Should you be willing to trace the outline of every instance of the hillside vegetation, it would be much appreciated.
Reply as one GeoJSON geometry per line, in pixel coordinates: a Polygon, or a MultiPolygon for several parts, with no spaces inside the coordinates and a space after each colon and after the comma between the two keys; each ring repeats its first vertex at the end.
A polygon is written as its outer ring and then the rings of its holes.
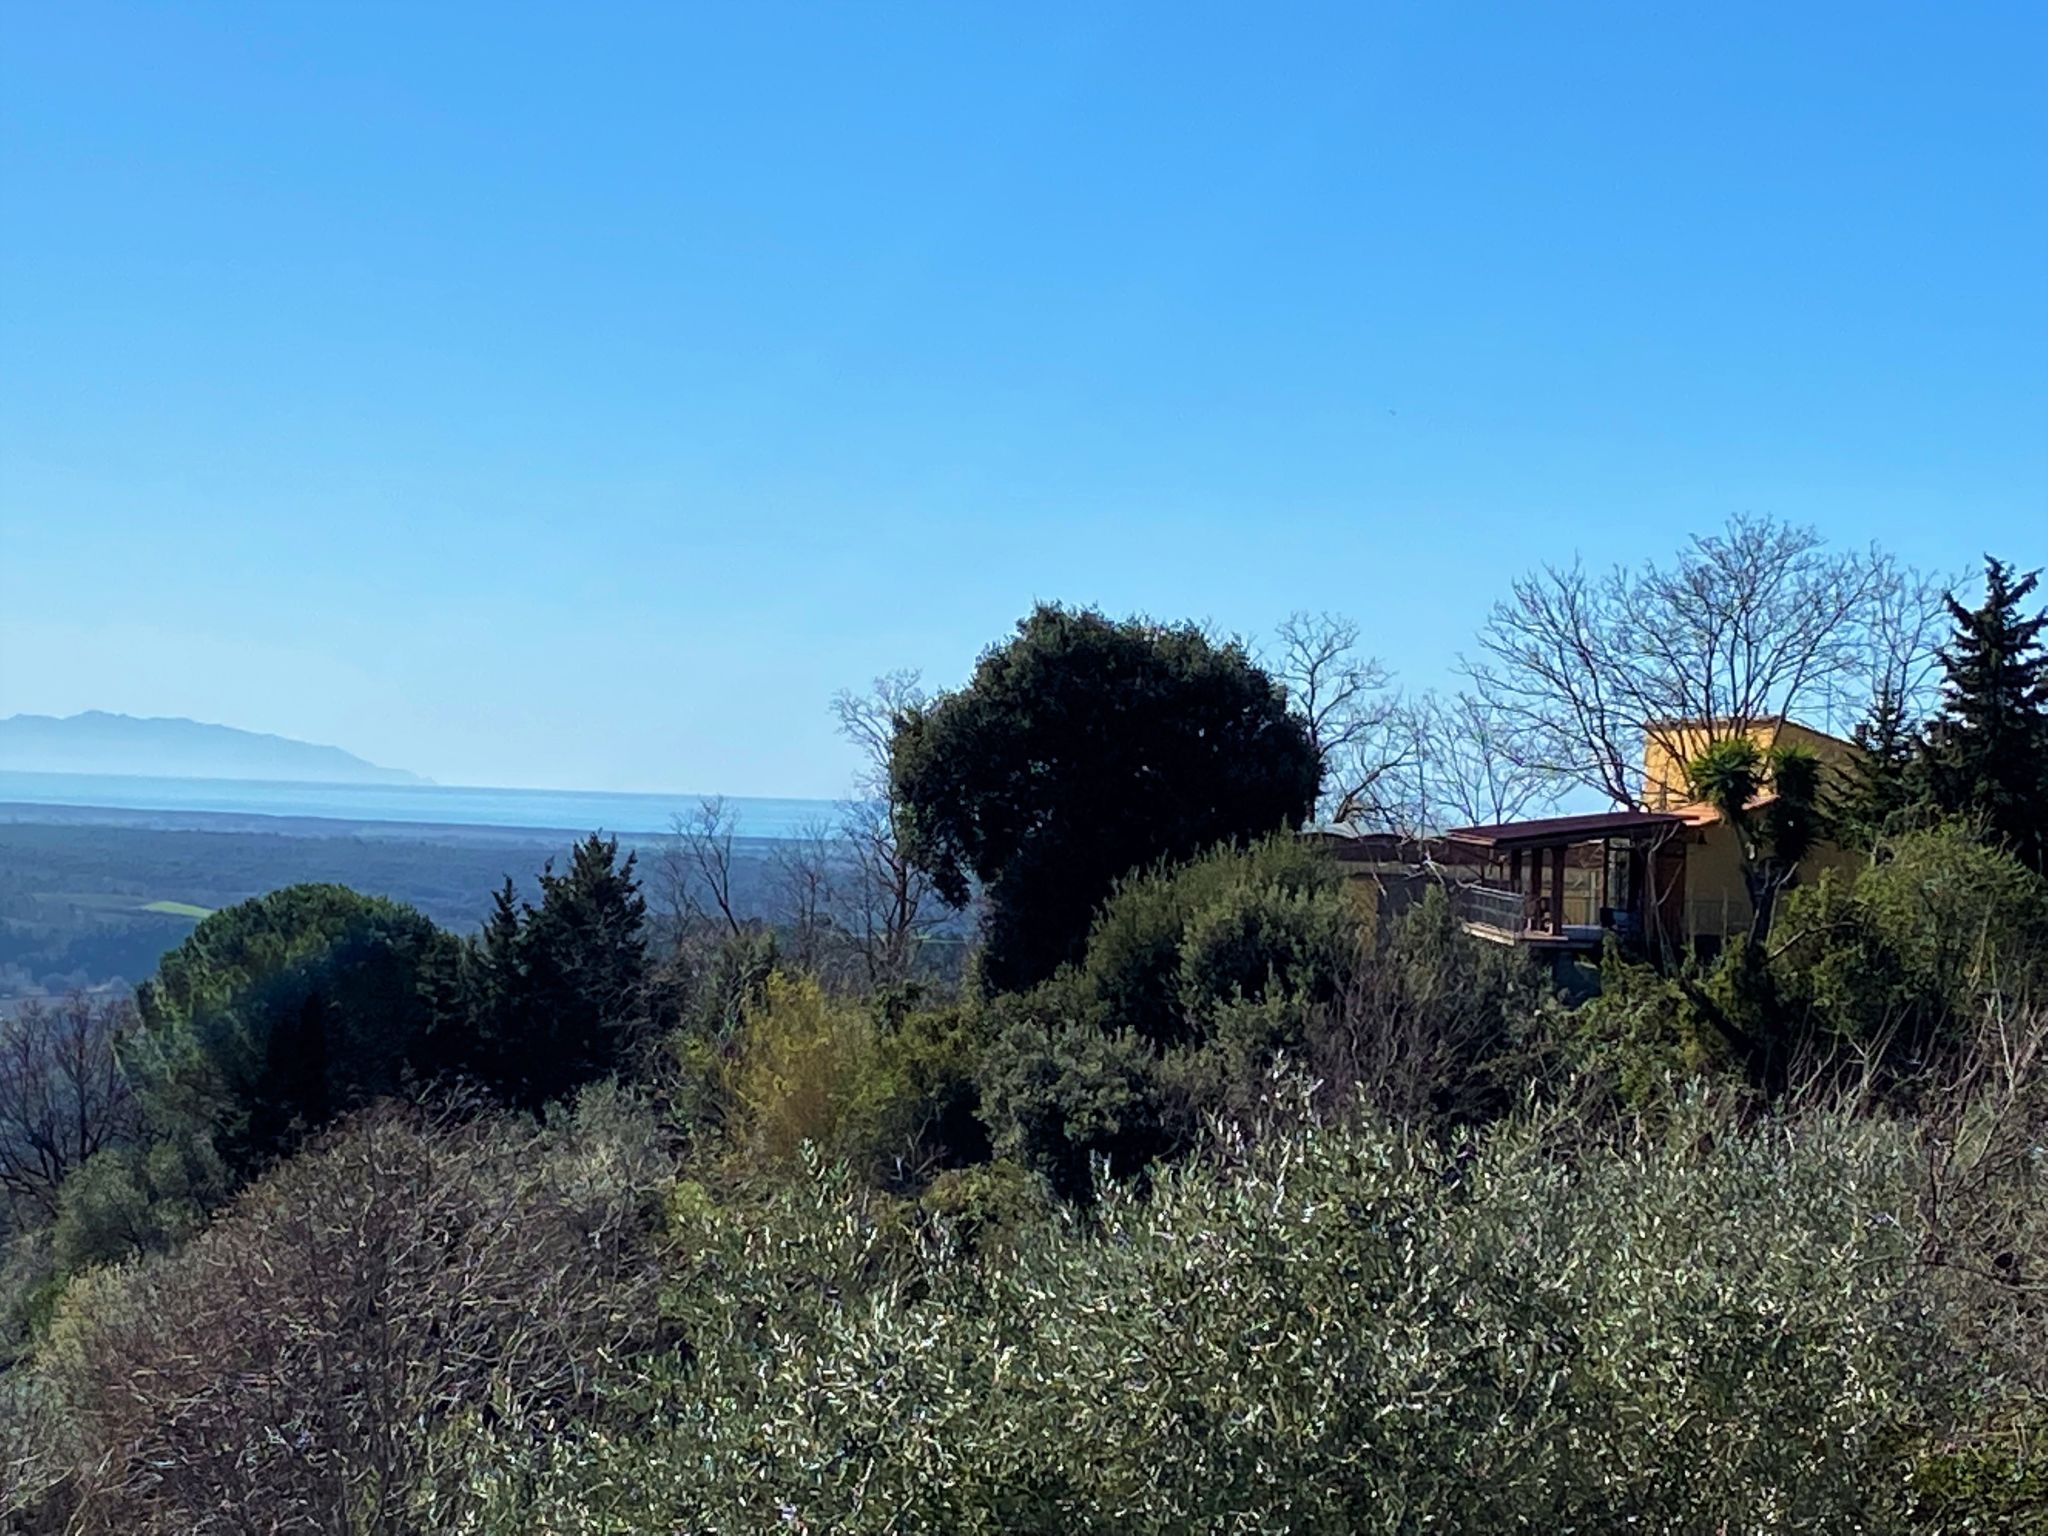
{"type": "MultiPolygon", "coordinates": [[[[1386,920],[1297,829],[1318,810],[1419,831],[1550,761],[1582,711],[1513,715],[1510,694],[1389,707],[1340,627],[1299,622],[1279,659],[1186,627],[1041,608],[949,694],[897,679],[839,709],[870,770],[847,825],[784,857],[772,923],[734,900],[731,827],[710,806],[651,867],[594,835],[527,885],[502,884],[472,935],[337,884],[297,884],[204,916],[132,1002],[38,1003],[0,1026],[0,1185],[8,1199],[0,1507],[19,1531],[590,1532],[2037,1532],[2048,1530],[2048,1061],[2048,668],[2028,579],[1993,563],[1982,600],[1934,606],[1931,694],[1882,669],[1852,775],[1806,793],[1799,765],[1712,748],[1692,767],[1703,795],[1765,774],[1781,807],[1746,824],[1758,920],[1718,954],[1608,950],[1595,989],[1467,935],[1441,892],[1386,920]],[[1799,881],[1799,840],[1824,835],[1858,851],[1851,874],[1799,881]],[[1424,767],[1415,800],[1380,771],[1390,748],[1424,767]],[[943,926],[964,909],[979,937],[964,968],[943,926]],[[1444,732],[1484,718],[1485,752],[1444,732]]],[[[1909,582],[1879,556],[1837,559],[1793,531],[1740,523],[1679,557],[1696,593],[1748,549],[1746,614],[1810,612],[1815,584],[1863,580],[1894,616],[1909,582]]],[[[1848,669],[1861,650],[1838,628],[1807,639],[1848,669]]]]}

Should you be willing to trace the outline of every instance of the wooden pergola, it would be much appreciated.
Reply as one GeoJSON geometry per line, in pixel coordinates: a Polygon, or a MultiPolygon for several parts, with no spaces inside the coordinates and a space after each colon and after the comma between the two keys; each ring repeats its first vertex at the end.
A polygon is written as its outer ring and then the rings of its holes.
{"type": "Polygon", "coordinates": [[[1687,826],[1683,817],[1671,813],[1623,811],[1560,817],[1450,830],[1445,840],[1480,852],[1490,865],[1504,866],[1508,890],[1524,898],[1525,934],[1559,940],[1568,938],[1565,920],[1566,870],[1570,849],[1599,844],[1605,855],[1599,860],[1598,911],[1626,911],[1642,923],[1671,903],[1674,891],[1681,911],[1683,898],[1683,851],[1677,835],[1687,826]],[[1613,852],[1622,852],[1626,887],[1621,903],[1613,902],[1613,852]]]}

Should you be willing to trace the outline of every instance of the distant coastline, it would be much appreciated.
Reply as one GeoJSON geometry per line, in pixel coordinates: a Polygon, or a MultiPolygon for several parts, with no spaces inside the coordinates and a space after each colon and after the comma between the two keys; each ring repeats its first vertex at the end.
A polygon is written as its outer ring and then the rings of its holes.
{"type": "MultiPolygon", "coordinates": [[[[301,836],[389,836],[454,841],[521,841],[601,830],[640,843],[668,833],[676,816],[692,812],[702,797],[694,795],[512,789],[426,785],[337,784],[161,777],[138,775],[41,773],[0,770],[0,821],[173,830],[269,831],[301,836]]],[[[837,801],[727,796],[737,835],[752,840],[786,840],[838,815],[837,801]]]]}

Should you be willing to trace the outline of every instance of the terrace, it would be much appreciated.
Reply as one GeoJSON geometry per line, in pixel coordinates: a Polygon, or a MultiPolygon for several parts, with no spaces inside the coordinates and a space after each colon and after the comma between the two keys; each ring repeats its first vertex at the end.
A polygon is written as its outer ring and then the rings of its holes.
{"type": "Polygon", "coordinates": [[[1636,942],[1653,930],[1671,933],[1684,909],[1684,817],[1664,812],[1611,812],[1453,829],[1444,838],[1480,867],[1479,879],[1451,886],[1452,905],[1469,933],[1497,942],[1560,949],[1597,949],[1609,934],[1636,942]]]}

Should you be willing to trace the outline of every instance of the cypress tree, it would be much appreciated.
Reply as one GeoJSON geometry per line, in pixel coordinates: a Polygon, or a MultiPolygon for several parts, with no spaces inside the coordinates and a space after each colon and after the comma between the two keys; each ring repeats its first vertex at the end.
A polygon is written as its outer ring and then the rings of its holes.
{"type": "Polygon", "coordinates": [[[1966,609],[1952,596],[1945,599],[1955,630],[1940,654],[1946,675],[1941,711],[1929,730],[1925,762],[1935,803],[1946,812],[1981,817],[1989,833],[2037,870],[2048,869],[2048,667],[2040,636],[2048,624],[2048,611],[2023,616],[2022,605],[2038,586],[2039,571],[2018,575],[2009,564],[1986,556],[1986,597],[1976,609],[1966,609]]]}

